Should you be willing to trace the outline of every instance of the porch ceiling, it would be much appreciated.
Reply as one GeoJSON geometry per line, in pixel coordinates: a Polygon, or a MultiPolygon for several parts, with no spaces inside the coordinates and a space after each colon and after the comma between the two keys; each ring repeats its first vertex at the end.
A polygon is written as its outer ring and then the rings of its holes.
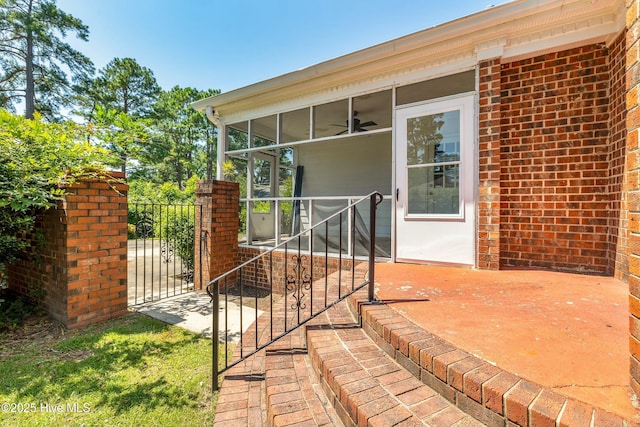
{"type": "Polygon", "coordinates": [[[310,105],[315,102],[324,102],[403,82],[418,81],[474,66],[479,60],[498,57],[511,58],[529,56],[550,50],[594,42],[608,42],[624,28],[624,2],[620,0],[519,0],[492,8],[397,39],[242,88],[198,101],[192,105],[203,112],[209,106],[223,122],[228,123],[267,114],[310,105]]]}
{"type": "Polygon", "coordinates": [[[377,297],[429,332],[446,340],[465,351],[495,364],[500,368],[568,396],[632,419],[640,413],[631,405],[629,379],[628,286],[614,278],[540,271],[487,271],[403,264],[376,264],[377,297]]]}

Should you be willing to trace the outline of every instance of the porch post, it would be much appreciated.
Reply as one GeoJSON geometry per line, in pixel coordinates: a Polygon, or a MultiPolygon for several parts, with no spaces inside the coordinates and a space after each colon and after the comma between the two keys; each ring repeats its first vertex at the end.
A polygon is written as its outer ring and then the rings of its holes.
{"type": "Polygon", "coordinates": [[[638,102],[638,95],[640,91],[640,71],[638,34],[640,30],[639,0],[628,0],[626,17],[627,35],[626,46],[627,56],[626,72],[627,80],[627,124],[626,165],[625,182],[627,193],[627,203],[629,226],[629,273],[628,277],[629,287],[630,331],[630,362],[631,386],[636,395],[640,395],[640,184],[640,151],[638,143],[640,131],[640,106],[638,102]]]}

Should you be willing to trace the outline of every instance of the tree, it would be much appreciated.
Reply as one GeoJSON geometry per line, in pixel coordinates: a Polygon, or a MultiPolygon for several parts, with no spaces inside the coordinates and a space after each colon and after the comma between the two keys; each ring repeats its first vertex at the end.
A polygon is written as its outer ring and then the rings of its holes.
{"type": "Polygon", "coordinates": [[[81,107],[79,113],[87,122],[94,131],[94,135],[106,146],[116,153],[120,159],[121,170],[126,173],[129,160],[140,152],[142,145],[148,141],[147,120],[161,90],[151,70],[138,64],[133,58],[115,58],[99,71],[98,75],[95,79],[82,81],[78,86],[79,95],[76,103],[81,107]]]}
{"type": "Polygon", "coordinates": [[[96,145],[104,147],[117,156],[117,163],[112,164],[112,166],[120,166],[122,171],[126,173],[129,160],[138,156],[142,146],[149,140],[149,134],[148,130],[149,120],[141,118],[133,118],[126,114],[112,109],[108,110],[99,105],[96,105],[93,121],[88,124],[90,135],[97,139],[96,145]]]}
{"type": "Polygon", "coordinates": [[[54,0],[0,0],[0,106],[15,111],[15,103],[24,100],[26,118],[33,119],[36,110],[50,119],[56,119],[61,107],[67,106],[72,85],[66,73],[70,73],[72,81],[76,81],[93,72],[93,65],[91,60],[62,40],[69,33],[74,33],[81,40],[88,41],[89,29],[81,21],[57,8],[54,0]]]}
{"type": "Polygon", "coordinates": [[[97,103],[106,109],[121,112],[133,118],[148,117],[153,110],[153,106],[161,92],[160,88],[151,70],[138,64],[134,58],[115,58],[99,71],[99,75],[95,80],[93,91],[93,95],[97,97],[97,103]]]}
{"type": "Polygon", "coordinates": [[[191,107],[191,103],[208,95],[213,91],[201,92],[191,87],[183,88],[176,86],[170,90],[162,92],[154,106],[155,138],[146,148],[147,159],[159,166],[159,171],[164,173],[164,179],[175,181],[180,189],[184,189],[184,181],[195,174],[204,175],[202,159],[209,155],[202,152],[209,151],[213,141],[212,125],[208,121],[204,115],[191,107]]]}

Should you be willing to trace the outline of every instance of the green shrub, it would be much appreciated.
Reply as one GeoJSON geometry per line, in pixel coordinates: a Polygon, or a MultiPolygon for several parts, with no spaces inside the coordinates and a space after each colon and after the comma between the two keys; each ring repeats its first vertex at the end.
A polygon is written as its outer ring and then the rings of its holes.
{"type": "Polygon", "coordinates": [[[41,313],[41,309],[27,297],[18,294],[8,289],[0,289],[0,331],[8,329],[13,329],[19,327],[28,316],[35,313],[41,313]]]}
{"type": "Polygon", "coordinates": [[[28,255],[29,235],[33,228],[36,212],[52,207],[65,194],[60,184],[71,183],[82,176],[101,177],[106,176],[106,169],[102,166],[108,163],[110,157],[107,152],[93,146],[85,141],[86,129],[74,123],[45,123],[38,116],[32,121],[0,109],[0,260],[9,263],[28,255]]]}
{"type": "Polygon", "coordinates": [[[161,240],[166,240],[169,246],[182,261],[184,265],[186,272],[192,272],[194,267],[195,226],[194,209],[192,206],[185,205],[183,206],[165,206],[161,209],[160,214],[163,218],[160,228],[160,222],[156,222],[155,233],[161,240]]]}

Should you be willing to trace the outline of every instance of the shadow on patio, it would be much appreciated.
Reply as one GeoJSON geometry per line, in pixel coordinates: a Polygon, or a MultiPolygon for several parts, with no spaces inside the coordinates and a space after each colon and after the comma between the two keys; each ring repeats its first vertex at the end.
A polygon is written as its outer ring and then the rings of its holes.
{"type": "Polygon", "coordinates": [[[376,265],[377,297],[427,331],[450,342],[457,347],[514,374],[557,392],[630,419],[638,419],[639,413],[632,404],[629,368],[629,329],[628,286],[613,278],[541,271],[527,271],[517,270],[489,271],[390,263],[376,265]]]}

